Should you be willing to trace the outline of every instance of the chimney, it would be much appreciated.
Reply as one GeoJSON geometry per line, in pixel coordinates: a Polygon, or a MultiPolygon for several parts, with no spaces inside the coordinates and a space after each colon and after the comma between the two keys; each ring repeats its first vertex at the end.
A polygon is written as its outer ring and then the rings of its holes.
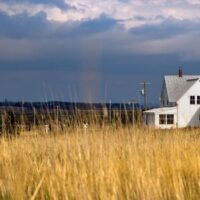
{"type": "Polygon", "coordinates": [[[181,67],[179,67],[179,71],[178,72],[179,78],[182,78],[183,76],[183,71],[181,67]]]}

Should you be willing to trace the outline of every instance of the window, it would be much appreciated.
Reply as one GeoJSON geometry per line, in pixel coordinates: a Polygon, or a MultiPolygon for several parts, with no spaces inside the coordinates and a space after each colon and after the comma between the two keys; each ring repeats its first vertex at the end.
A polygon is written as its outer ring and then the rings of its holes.
{"type": "Polygon", "coordinates": [[[195,96],[190,96],[190,104],[193,105],[195,104],[195,96]]]}
{"type": "Polygon", "coordinates": [[[160,125],[165,125],[166,124],[170,125],[174,124],[174,115],[172,114],[167,114],[169,115],[164,114],[160,114],[162,115],[159,115],[159,121],[160,125]]]}
{"type": "Polygon", "coordinates": [[[197,96],[197,104],[200,104],[200,96],[197,96]]]}
{"type": "Polygon", "coordinates": [[[166,115],[161,114],[160,116],[159,114],[159,122],[161,125],[166,124],[166,115]]]}
{"type": "Polygon", "coordinates": [[[167,124],[174,124],[174,115],[170,114],[168,115],[167,116],[167,124]]]}

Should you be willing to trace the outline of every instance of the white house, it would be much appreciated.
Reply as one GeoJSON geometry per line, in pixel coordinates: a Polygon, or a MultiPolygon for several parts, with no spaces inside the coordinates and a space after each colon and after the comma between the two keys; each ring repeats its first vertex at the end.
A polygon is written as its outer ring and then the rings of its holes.
{"type": "Polygon", "coordinates": [[[166,76],[164,77],[160,100],[160,108],[144,111],[144,122],[145,124],[163,129],[170,128],[198,127],[200,127],[200,75],[183,76],[182,70],[180,67],[178,76],[175,75],[171,76],[166,76]]]}

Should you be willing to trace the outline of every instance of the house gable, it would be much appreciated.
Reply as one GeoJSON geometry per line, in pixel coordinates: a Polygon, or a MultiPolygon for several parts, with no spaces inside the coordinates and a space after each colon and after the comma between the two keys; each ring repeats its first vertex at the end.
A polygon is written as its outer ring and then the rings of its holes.
{"type": "Polygon", "coordinates": [[[198,104],[197,99],[198,96],[200,96],[200,80],[194,80],[193,83],[192,87],[190,87],[178,101],[178,105],[179,127],[185,127],[187,126],[196,127],[200,126],[200,104],[198,104]],[[191,96],[195,97],[194,98],[194,104],[191,104],[190,99],[191,96]]]}
{"type": "Polygon", "coordinates": [[[192,87],[196,80],[200,78],[200,76],[198,75],[196,76],[185,76],[181,77],[177,76],[165,76],[164,78],[163,85],[161,93],[161,106],[175,106],[177,102],[185,93],[188,89],[192,87]]]}
{"type": "Polygon", "coordinates": [[[167,91],[165,79],[164,81],[163,79],[163,83],[161,91],[160,102],[160,106],[163,107],[167,107],[169,102],[168,94],[167,91]]]}

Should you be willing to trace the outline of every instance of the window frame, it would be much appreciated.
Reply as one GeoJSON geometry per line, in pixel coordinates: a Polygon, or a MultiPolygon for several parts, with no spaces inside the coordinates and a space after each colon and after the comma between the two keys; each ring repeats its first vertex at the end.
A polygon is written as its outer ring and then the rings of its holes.
{"type": "Polygon", "coordinates": [[[159,124],[162,125],[166,125],[167,123],[167,115],[165,114],[159,114],[159,124]]]}
{"type": "Polygon", "coordinates": [[[159,125],[174,125],[175,119],[175,118],[174,114],[159,114],[159,125]]]}
{"type": "Polygon", "coordinates": [[[190,97],[190,105],[195,105],[195,101],[196,99],[194,95],[193,95],[191,96],[190,97]]]}
{"type": "Polygon", "coordinates": [[[197,105],[200,105],[200,96],[197,96],[197,105]]]}
{"type": "Polygon", "coordinates": [[[167,124],[169,125],[173,125],[174,123],[174,114],[167,114],[167,124]]]}

